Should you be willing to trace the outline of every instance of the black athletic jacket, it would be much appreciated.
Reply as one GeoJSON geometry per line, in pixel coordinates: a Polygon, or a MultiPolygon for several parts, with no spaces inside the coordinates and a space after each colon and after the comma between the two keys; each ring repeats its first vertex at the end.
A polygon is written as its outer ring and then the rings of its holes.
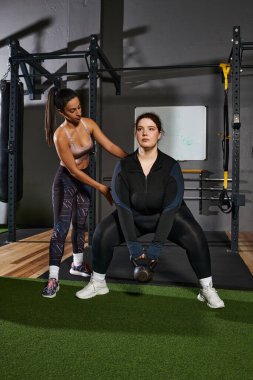
{"type": "MultiPolygon", "coordinates": [[[[135,230],[135,223],[138,227],[138,221],[144,219],[148,221],[150,217],[158,214],[158,221],[153,242],[159,245],[164,243],[168,236],[172,226],[175,213],[181,205],[183,197],[184,187],[184,183],[182,173],[179,164],[171,157],[158,150],[158,156],[148,175],[144,175],[141,165],[137,157],[137,151],[118,162],[115,168],[112,180],[112,196],[118,211],[121,227],[131,254],[131,246],[136,246],[137,238],[135,230]]],[[[136,247],[137,251],[132,249],[132,256],[137,257],[140,253],[136,247]]]]}

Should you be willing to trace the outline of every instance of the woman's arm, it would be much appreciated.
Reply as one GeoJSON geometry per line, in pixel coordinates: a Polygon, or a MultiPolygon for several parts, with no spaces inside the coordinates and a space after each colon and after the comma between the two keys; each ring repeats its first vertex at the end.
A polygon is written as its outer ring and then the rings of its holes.
{"type": "Polygon", "coordinates": [[[102,131],[96,122],[91,119],[85,117],[85,121],[89,127],[92,134],[97,142],[108,152],[113,155],[117,157],[122,158],[126,157],[129,154],[126,152],[121,148],[117,145],[112,142],[102,131]]]}
{"type": "Polygon", "coordinates": [[[121,228],[128,248],[132,259],[139,257],[142,253],[142,245],[137,240],[136,232],[132,210],[130,204],[130,198],[128,186],[121,174],[121,162],[118,162],[115,167],[112,179],[111,187],[112,189],[112,196],[117,209],[121,228]]]}
{"type": "Polygon", "coordinates": [[[75,161],[72,153],[70,149],[68,140],[64,134],[57,131],[54,135],[54,142],[58,156],[73,177],[82,182],[91,186],[102,193],[106,198],[112,206],[113,202],[110,191],[109,187],[102,184],[98,182],[78,168],[75,161]]]}
{"type": "Polygon", "coordinates": [[[163,245],[167,239],[172,227],[174,220],[174,216],[178,209],[181,205],[183,199],[184,189],[184,182],[182,173],[179,164],[175,163],[169,175],[169,180],[166,189],[164,203],[162,212],[157,226],[152,244],[148,247],[147,254],[150,259],[157,259],[160,253],[161,249],[163,245]]]}

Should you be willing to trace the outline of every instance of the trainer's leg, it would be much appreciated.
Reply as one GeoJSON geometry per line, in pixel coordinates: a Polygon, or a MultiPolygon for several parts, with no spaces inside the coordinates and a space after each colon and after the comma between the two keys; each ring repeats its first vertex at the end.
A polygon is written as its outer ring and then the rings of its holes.
{"type": "Polygon", "coordinates": [[[71,265],[70,273],[73,275],[77,275],[81,276],[86,277],[90,276],[91,272],[91,268],[84,260],[84,251],[85,243],[84,241],[85,237],[86,221],[89,210],[90,202],[90,198],[86,192],[80,189],[77,193],[75,199],[76,200],[73,205],[72,222],[72,231],[71,235],[73,252],[73,261],[71,265]]]}
{"type": "Polygon", "coordinates": [[[74,183],[72,178],[65,168],[60,167],[56,175],[53,185],[52,199],[53,199],[54,222],[54,226],[52,236],[50,241],[49,256],[49,265],[59,268],[63,254],[64,250],[64,245],[71,221],[73,205],[77,191],[77,189],[74,183]]]}
{"type": "Polygon", "coordinates": [[[64,167],[60,167],[57,172],[53,184],[52,194],[54,217],[54,226],[49,249],[49,279],[47,284],[42,291],[42,297],[51,298],[55,297],[57,292],[59,289],[59,269],[64,249],[64,245],[69,228],[71,220],[73,203],[77,190],[72,180],[70,175],[64,167]]]}
{"type": "Polygon", "coordinates": [[[71,236],[73,252],[76,253],[83,253],[84,247],[84,241],[87,216],[89,211],[91,195],[90,197],[90,189],[86,186],[80,183],[78,191],[76,195],[75,202],[73,203],[72,222],[72,231],[71,236]]]}

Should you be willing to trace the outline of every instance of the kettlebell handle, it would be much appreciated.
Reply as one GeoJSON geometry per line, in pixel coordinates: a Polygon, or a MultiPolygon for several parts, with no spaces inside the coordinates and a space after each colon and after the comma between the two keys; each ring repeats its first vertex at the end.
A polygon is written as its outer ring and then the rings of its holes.
{"type": "Polygon", "coordinates": [[[136,267],[140,266],[140,262],[144,262],[144,260],[151,270],[153,270],[155,268],[158,262],[158,260],[152,260],[148,258],[144,250],[143,249],[143,253],[139,256],[136,258],[131,258],[131,261],[134,267],[136,267]],[[144,254],[145,257],[144,258],[140,257],[144,254]],[[138,262],[139,260],[139,264],[138,262]]]}

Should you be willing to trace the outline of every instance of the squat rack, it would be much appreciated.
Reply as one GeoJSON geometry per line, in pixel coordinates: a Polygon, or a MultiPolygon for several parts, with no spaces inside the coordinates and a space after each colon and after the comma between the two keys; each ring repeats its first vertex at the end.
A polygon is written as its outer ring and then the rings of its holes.
{"type": "MultiPolygon", "coordinates": [[[[62,76],[77,76],[89,79],[89,117],[96,120],[97,116],[97,78],[102,76],[103,72],[109,73],[112,81],[115,86],[117,95],[120,95],[120,80],[119,71],[158,70],[211,68],[215,68],[219,69],[219,63],[215,64],[185,65],[142,67],[113,68],[106,56],[98,44],[96,35],[91,35],[89,49],[86,51],[51,53],[30,54],[19,46],[19,42],[15,40],[10,42],[10,58],[9,58],[11,77],[10,82],[10,106],[9,129],[9,142],[8,151],[9,155],[8,174],[8,242],[16,241],[16,230],[17,156],[16,144],[18,119],[17,111],[18,89],[18,78],[23,77],[26,83],[30,99],[34,99],[38,92],[36,88],[36,76],[45,77],[58,88],[60,85],[62,76]],[[49,59],[62,59],[85,58],[89,72],[56,73],[52,74],[40,65],[42,60],[49,59]],[[97,67],[100,61],[104,68],[97,67]],[[27,63],[30,67],[30,72],[29,74],[26,65],[27,63]],[[19,76],[19,66],[23,74],[19,76]]],[[[240,73],[242,68],[253,68],[253,66],[242,66],[242,56],[243,50],[253,50],[253,42],[241,43],[240,30],[240,26],[234,26],[233,31],[232,48],[229,60],[231,60],[232,104],[232,187],[231,200],[232,204],[231,223],[231,253],[238,253],[239,217],[239,208],[245,204],[245,196],[239,192],[240,158],[240,130],[241,126],[240,117],[240,73]]],[[[91,199],[91,205],[89,213],[89,243],[91,243],[96,221],[96,202],[95,191],[93,188],[91,199]]],[[[90,164],[92,177],[96,177],[96,166],[95,155],[92,155],[90,164]]]]}
{"type": "MultiPolygon", "coordinates": [[[[41,94],[42,91],[37,89],[36,77],[45,77],[50,83],[59,88],[61,84],[61,76],[76,76],[89,79],[89,117],[96,121],[97,117],[97,90],[98,68],[98,61],[102,64],[104,68],[110,75],[116,89],[116,94],[120,94],[120,77],[113,69],[109,61],[103,51],[98,45],[96,35],[91,35],[89,47],[88,51],[77,51],[69,53],[65,51],[56,53],[45,53],[31,54],[22,48],[17,40],[11,41],[9,45],[10,49],[10,56],[9,60],[11,77],[10,78],[10,95],[9,118],[9,132],[8,151],[9,155],[8,166],[8,241],[12,242],[16,241],[16,210],[17,188],[17,139],[18,117],[17,107],[18,97],[18,84],[19,78],[23,77],[25,81],[30,98],[32,100],[36,99],[36,95],[41,94]],[[41,65],[41,61],[53,59],[68,59],[74,58],[85,59],[88,68],[88,72],[80,72],[50,73],[41,65]],[[26,65],[29,65],[30,71],[29,73],[26,65]],[[19,67],[23,73],[19,74],[19,67]]],[[[95,189],[92,188],[91,195],[91,206],[89,212],[89,242],[91,242],[96,223],[96,198],[95,189]]],[[[92,177],[96,178],[96,168],[95,153],[90,157],[90,169],[92,177]]]]}

